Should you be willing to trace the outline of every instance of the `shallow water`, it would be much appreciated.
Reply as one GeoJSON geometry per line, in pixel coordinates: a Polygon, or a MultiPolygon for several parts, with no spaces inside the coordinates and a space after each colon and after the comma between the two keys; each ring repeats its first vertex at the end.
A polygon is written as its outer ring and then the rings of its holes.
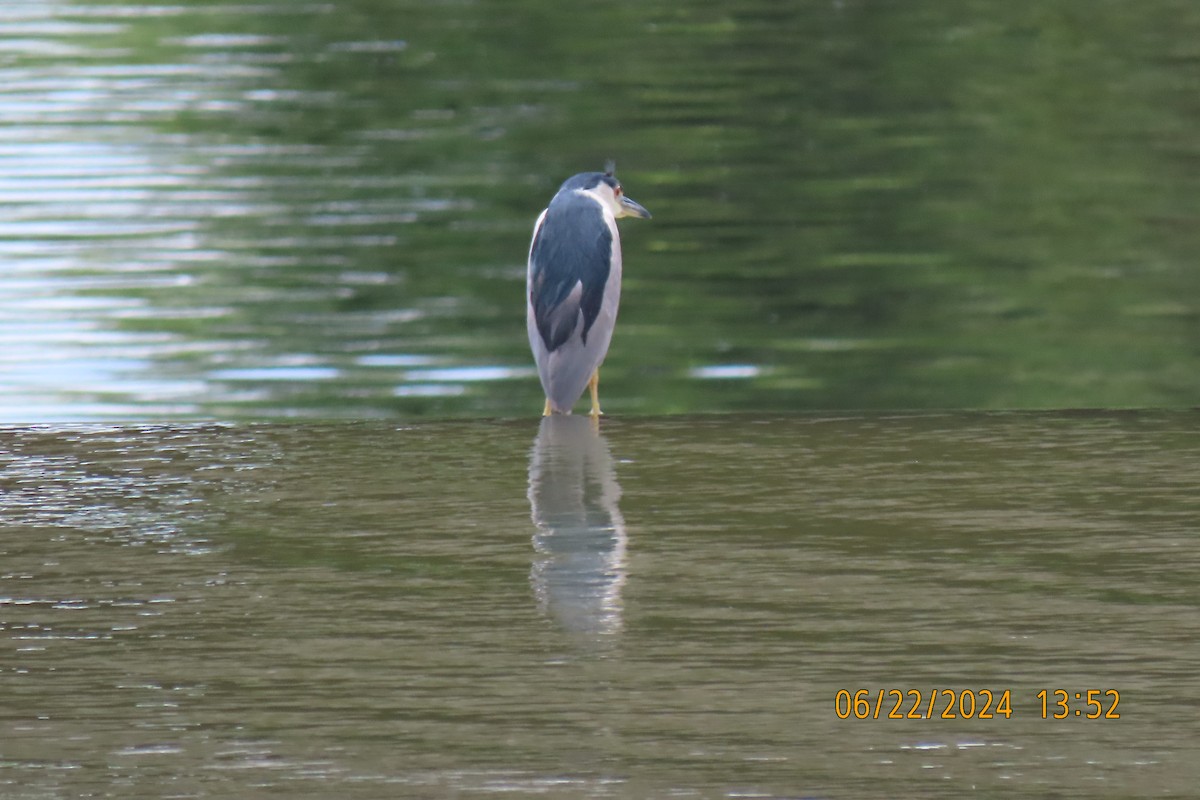
{"type": "Polygon", "coordinates": [[[605,419],[598,434],[586,418],[423,424],[81,426],[4,429],[0,434],[0,790],[3,797],[449,797],[505,794],[551,797],[1074,797],[1187,796],[1197,784],[1198,611],[1200,444],[1195,413],[1077,413],[605,419]],[[838,719],[835,694],[859,689],[1011,691],[1009,719],[838,719]],[[1118,719],[1042,719],[1037,693],[1119,691],[1118,719]]]}
{"type": "Polygon", "coordinates": [[[537,3],[453,3],[8,0],[0,17],[0,421],[26,425],[0,429],[0,797],[54,797],[735,797],[1190,796],[1200,779],[1194,760],[1200,449],[1195,413],[700,416],[695,412],[873,408],[1194,406],[1200,387],[1196,332],[1196,9],[1166,0],[1103,7],[1071,0],[962,9],[945,3],[603,2],[557,17],[537,3]],[[563,177],[609,159],[655,220],[625,227],[626,292],[602,391],[610,418],[536,421],[541,402],[522,331],[523,262],[532,221],[563,177]],[[892,710],[892,692],[941,690],[1010,693],[1008,719],[854,719],[892,710]],[[1068,718],[1044,719],[1037,692],[1068,692],[1068,718]],[[205,423],[316,417],[382,420],[321,424],[205,423]],[[1084,719],[1089,689],[1120,719],[1084,719]],[[837,699],[864,688],[866,707],[837,699]],[[154,418],[165,424],[81,424],[154,418]]]}

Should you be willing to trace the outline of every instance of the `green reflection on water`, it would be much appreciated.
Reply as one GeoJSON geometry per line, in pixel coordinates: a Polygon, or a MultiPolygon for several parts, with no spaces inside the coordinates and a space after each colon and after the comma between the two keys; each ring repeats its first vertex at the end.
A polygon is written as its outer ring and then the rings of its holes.
{"type": "MultiPolygon", "coordinates": [[[[204,381],[194,412],[220,416],[527,415],[541,408],[522,326],[523,263],[532,221],[564,177],[615,156],[628,190],[656,213],[651,224],[625,230],[626,279],[622,315],[605,373],[605,407],[611,414],[830,408],[1187,406],[1200,390],[1198,331],[1196,105],[1198,8],[1164,1],[1125,6],[1073,1],[995,4],[734,2],[717,7],[660,2],[587,4],[568,13],[537,3],[397,3],[357,0],[312,5],[270,0],[248,7],[191,1],[168,13],[122,16],[116,30],[88,38],[87,63],[197,66],[214,71],[178,81],[195,96],[162,112],[133,108],[128,120],[154,129],[169,157],[195,167],[193,190],[225,193],[194,201],[196,261],[167,253],[188,283],[125,287],[151,310],[115,323],[124,332],[169,332],[206,348],[153,359],[151,373],[204,381]],[[456,381],[406,368],[504,366],[506,378],[456,381]]],[[[103,250],[87,263],[99,273],[112,266],[103,250]]]]}

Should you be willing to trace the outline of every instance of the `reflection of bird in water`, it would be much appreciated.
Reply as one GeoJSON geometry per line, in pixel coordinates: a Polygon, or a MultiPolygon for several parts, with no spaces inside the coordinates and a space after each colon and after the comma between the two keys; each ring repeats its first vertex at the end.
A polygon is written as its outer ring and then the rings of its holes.
{"type": "Polygon", "coordinates": [[[626,573],[626,530],[618,505],[621,493],[608,447],[593,419],[557,415],[543,418],[530,455],[528,495],[532,519],[537,529],[532,539],[536,554],[531,578],[540,606],[570,631],[588,634],[609,634],[618,632],[622,625],[621,593],[626,573]]]}

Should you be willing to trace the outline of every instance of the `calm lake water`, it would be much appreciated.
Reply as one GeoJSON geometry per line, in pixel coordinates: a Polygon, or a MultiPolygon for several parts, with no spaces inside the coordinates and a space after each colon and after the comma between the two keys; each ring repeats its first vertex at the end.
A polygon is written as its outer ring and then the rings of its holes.
{"type": "Polygon", "coordinates": [[[1200,4],[1170,0],[983,3],[735,0],[721,4],[652,0],[576,4],[403,0],[3,0],[0,16],[0,798],[191,797],[901,798],[1193,796],[1199,783],[1200,424],[1200,279],[1200,4]],[[602,387],[608,419],[537,419],[542,403],[524,332],[524,263],[533,221],[564,178],[608,160],[655,219],[624,225],[625,296],[602,387]],[[990,718],[918,718],[941,689],[997,702],[990,718]],[[1118,718],[1085,719],[1089,691],[1118,718]],[[1165,408],[1179,411],[1039,412],[1056,408],[1165,408]]]}
{"type": "Polygon", "coordinates": [[[609,413],[928,408],[1192,407],[1200,393],[1199,330],[1200,164],[1200,5],[1163,0],[1127,4],[1072,0],[996,3],[735,0],[720,4],[651,0],[586,4],[567,13],[545,3],[154,0],[5,0],[0,18],[0,420],[15,423],[143,418],[398,418],[524,416],[542,407],[523,331],[524,262],[533,221],[563,179],[615,158],[628,191],[656,215],[625,226],[626,294],[604,382],[609,413]]]}
{"type": "Polygon", "coordinates": [[[398,425],[384,423],[8,428],[0,432],[0,795],[17,800],[51,797],[210,797],[885,798],[1190,796],[1200,780],[1196,759],[1198,675],[1200,437],[1193,413],[694,418],[683,420],[606,420],[598,433],[586,418],[398,425]],[[836,695],[865,688],[873,692],[947,689],[1012,693],[1008,719],[838,719],[836,695]],[[1038,691],[1115,691],[1117,720],[1076,717],[1042,718],[1038,691]]]}

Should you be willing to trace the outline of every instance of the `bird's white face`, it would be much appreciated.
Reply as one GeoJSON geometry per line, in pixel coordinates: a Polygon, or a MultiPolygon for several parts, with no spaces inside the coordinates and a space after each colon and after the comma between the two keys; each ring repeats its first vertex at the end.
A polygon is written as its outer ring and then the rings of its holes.
{"type": "Polygon", "coordinates": [[[594,198],[617,219],[625,217],[650,218],[650,214],[644,207],[624,195],[623,191],[619,184],[614,188],[607,183],[601,182],[596,187],[580,192],[594,198]]]}
{"type": "Polygon", "coordinates": [[[578,192],[593,198],[615,218],[620,218],[626,215],[621,206],[619,192],[621,191],[619,187],[615,190],[606,183],[601,182],[595,187],[578,192]]]}

